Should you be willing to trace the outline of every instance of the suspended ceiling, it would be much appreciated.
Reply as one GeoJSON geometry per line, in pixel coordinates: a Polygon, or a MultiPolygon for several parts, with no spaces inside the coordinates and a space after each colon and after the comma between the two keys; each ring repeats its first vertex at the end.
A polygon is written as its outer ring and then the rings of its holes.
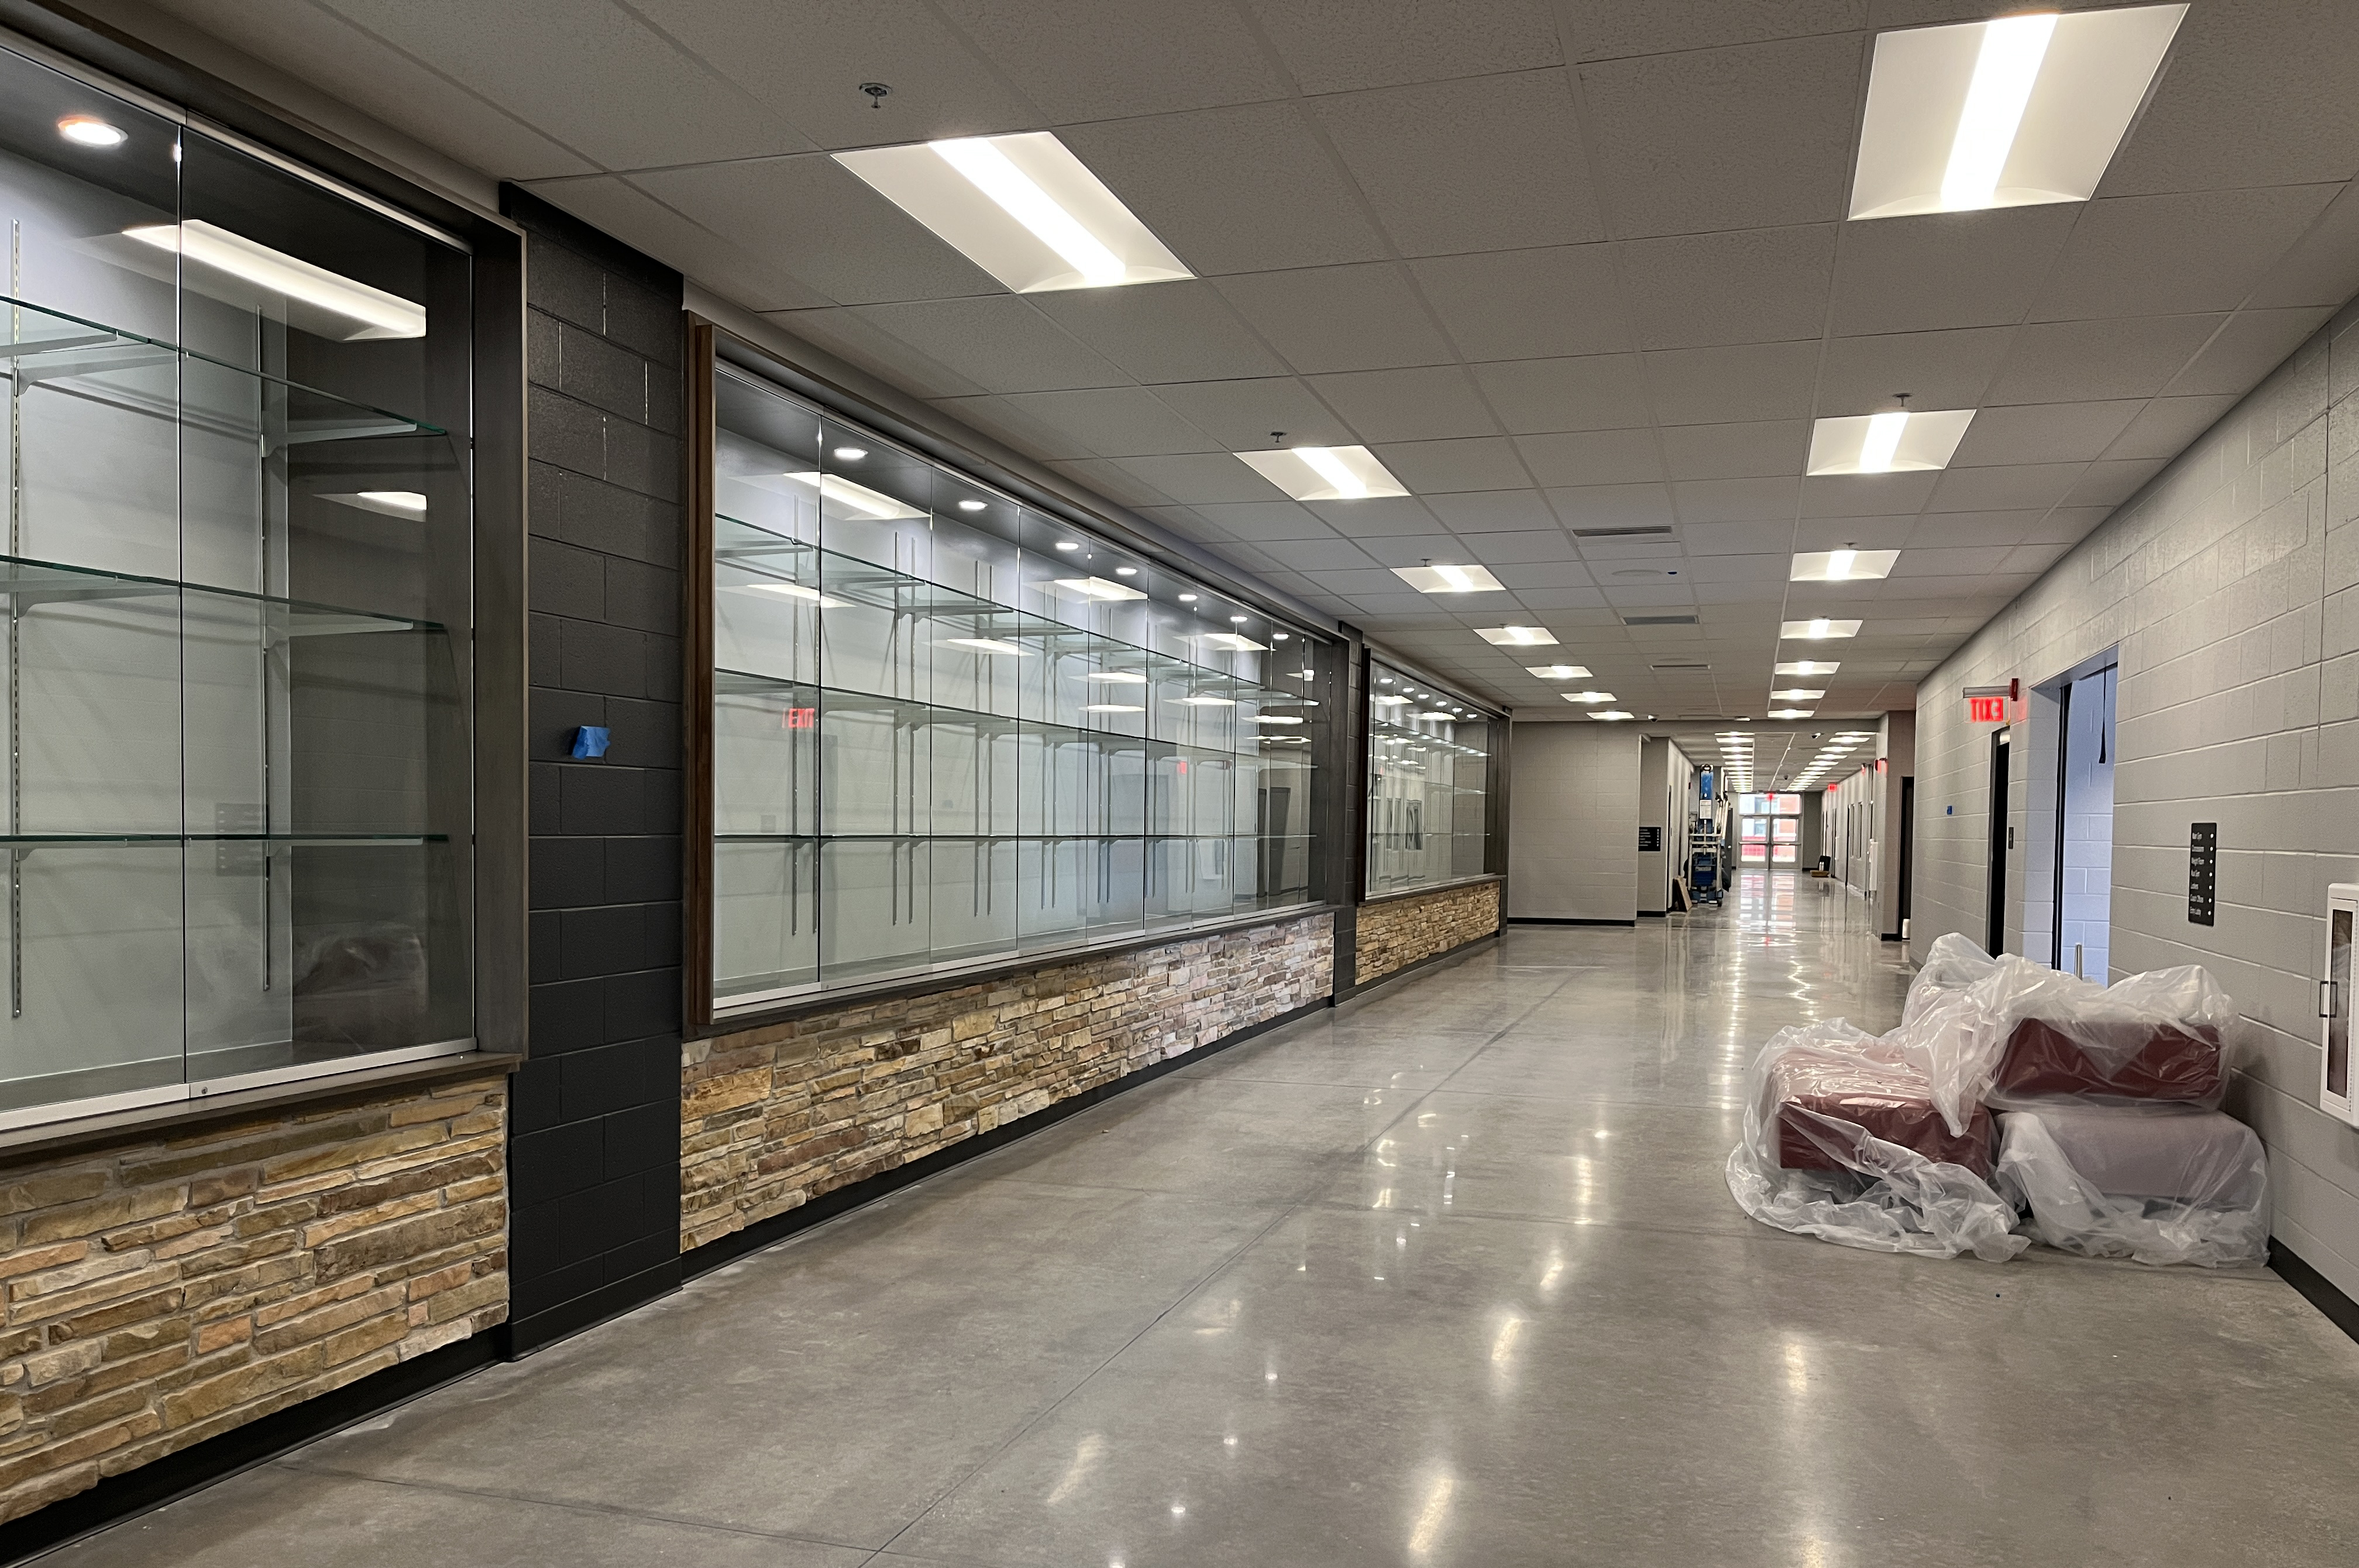
{"type": "MultiPolygon", "coordinates": [[[[163,10],[486,173],[517,181],[797,332],[1526,717],[1580,716],[1526,665],[1577,661],[1642,715],[1760,715],[1777,658],[1839,658],[1819,721],[1913,706],[1915,681],[2135,491],[2359,289],[2359,7],[2342,0],[2195,0],[2147,105],[2091,202],[1843,223],[1873,33],[2005,10],[1951,0],[160,0],[163,10]],[[1012,295],[827,157],[849,147],[1051,128],[1200,276],[1191,282],[1012,295]],[[1885,409],[1903,391],[1916,407],[1981,410],[1946,473],[1802,478],[1810,419],[1885,409]],[[1369,445],[1412,496],[1297,505],[1230,454],[1273,440],[1369,445]],[[1902,551],[1887,581],[1791,584],[1790,555],[1846,546],[1902,551]],[[1388,570],[1431,561],[1487,563],[1508,591],[1452,598],[1417,594],[1388,570]],[[1779,622],[1823,614],[1864,621],[1855,640],[1778,648],[1779,622]],[[1473,626],[1543,625],[1558,648],[1494,648],[1473,626]],[[1584,540],[1572,530],[1643,527],[1669,535],[1584,540]],[[1630,627],[1627,617],[1688,615],[1697,625],[1630,627]]],[[[136,22],[134,0],[92,0],[100,15],[136,22]]]]}

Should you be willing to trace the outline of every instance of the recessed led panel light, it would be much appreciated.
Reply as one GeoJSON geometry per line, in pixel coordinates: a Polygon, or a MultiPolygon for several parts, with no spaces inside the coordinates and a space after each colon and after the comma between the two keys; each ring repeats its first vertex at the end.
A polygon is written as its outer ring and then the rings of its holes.
{"type": "Polygon", "coordinates": [[[1815,700],[1825,696],[1824,689],[1794,688],[1772,691],[1769,694],[1770,700],[1785,702],[1799,702],[1815,700]]]}
{"type": "Polygon", "coordinates": [[[1946,468],[1974,416],[1974,409],[1956,410],[1892,410],[1872,415],[1817,419],[1805,472],[1811,476],[1821,476],[1932,471],[1946,468]]]}
{"type": "Polygon", "coordinates": [[[989,638],[945,638],[946,646],[959,647],[984,653],[1019,657],[1030,657],[1030,651],[1017,645],[1001,640],[989,638]]]}
{"type": "Polygon", "coordinates": [[[865,449],[855,446],[840,446],[832,450],[832,456],[841,461],[854,462],[863,460],[869,454],[865,449]]]}
{"type": "Polygon", "coordinates": [[[2011,16],[1989,21],[1883,32],[1877,37],[1848,214],[1853,220],[2079,201],[2093,194],[2147,90],[2188,8],[2177,5],[2011,16]]]}
{"type": "Polygon", "coordinates": [[[1505,587],[1487,568],[1477,565],[1438,564],[1415,567],[1394,568],[1395,573],[1422,593],[1458,593],[1504,591],[1505,587]]]}
{"type": "Polygon", "coordinates": [[[957,506],[960,510],[969,512],[977,512],[986,509],[987,503],[973,499],[965,499],[958,502],[957,506]]]}
{"type": "Polygon", "coordinates": [[[1615,696],[1613,692],[1594,691],[1560,693],[1562,700],[1574,703],[1593,704],[1616,701],[1615,696]]]}
{"type": "Polygon", "coordinates": [[[1568,680],[1591,678],[1592,671],[1585,667],[1571,664],[1558,664],[1539,667],[1527,667],[1528,673],[1544,680],[1568,680]]]}
{"type": "Polygon", "coordinates": [[[82,146],[101,148],[112,148],[123,145],[127,139],[127,133],[107,122],[90,115],[71,115],[60,120],[56,125],[62,137],[82,146]]]}
{"type": "Polygon", "coordinates": [[[1769,710],[1767,716],[1775,719],[1799,719],[1812,716],[1812,710],[1794,708],[1769,710]]]}
{"type": "Polygon", "coordinates": [[[1823,676],[1832,675],[1839,670],[1841,662],[1829,660],[1801,660],[1798,661],[1784,661],[1775,664],[1773,673],[1781,676],[1823,676]]]}
{"type": "Polygon", "coordinates": [[[1616,722],[1631,720],[1636,716],[1630,712],[1616,710],[1593,712],[1590,716],[1594,720],[1608,722],[1616,722]]]}
{"type": "Polygon", "coordinates": [[[1115,602],[1143,600],[1148,596],[1144,592],[1102,578],[1093,576],[1089,578],[1053,580],[1049,585],[1049,592],[1060,598],[1083,602],[1115,602]]]}
{"type": "Polygon", "coordinates": [[[1554,646],[1559,640],[1552,633],[1542,627],[1521,626],[1506,626],[1495,627],[1475,628],[1477,636],[1496,646],[1554,646]]]}
{"type": "Polygon", "coordinates": [[[1379,693],[1370,696],[1369,701],[1372,705],[1391,707],[1408,704],[1413,700],[1407,696],[1395,693],[1379,693]]]}
{"type": "Polygon", "coordinates": [[[787,474],[778,477],[793,484],[816,490],[823,502],[831,502],[858,517],[878,521],[923,519],[929,514],[868,487],[837,475],[806,472],[787,474]]]}
{"type": "Polygon", "coordinates": [[[1862,624],[1861,620],[1819,617],[1811,619],[1782,622],[1780,638],[1812,640],[1851,637],[1856,636],[1862,624]]]}
{"type": "Polygon", "coordinates": [[[296,322],[306,330],[343,341],[419,338],[427,334],[427,309],[417,302],[342,276],[201,220],[188,220],[179,223],[137,225],[123,231],[126,238],[168,252],[282,299],[311,319],[296,322]]]}
{"type": "Polygon", "coordinates": [[[1328,501],[1404,496],[1409,494],[1364,445],[1323,447],[1316,446],[1261,450],[1234,454],[1283,492],[1298,501],[1328,501]]]}
{"type": "Polygon", "coordinates": [[[1863,550],[1848,548],[1829,551],[1795,554],[1789,580],[1833,582],[1875,580],[1888,577],[1899,552],[1896,550],[1863,550]]]}
{"type": "Polygon", "coordinates": [[[987,137],[970,137],[837,153],[834,159],[1014,291],[1033,292],[1117,286],[1187,278],[1194,275],[1050,132],[1034,132],[987,137]]]}

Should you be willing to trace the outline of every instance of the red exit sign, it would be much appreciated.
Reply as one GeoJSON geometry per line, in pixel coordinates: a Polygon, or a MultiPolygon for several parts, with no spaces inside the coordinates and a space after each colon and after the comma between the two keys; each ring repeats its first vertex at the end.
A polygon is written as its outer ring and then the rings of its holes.
{"type": "Polygon", "coordinates": [[[790,707],[784,712],[784,727],[790,730],[814,729],[816,721],[816,709],[812,707],[790,707]]]}
{"type": "Polygon", "coordinates": [[[2006,722],[2007,698],[2000,695],[1969,697],[1967,701],[1970,723],[2003,724],[2006,722]]]}

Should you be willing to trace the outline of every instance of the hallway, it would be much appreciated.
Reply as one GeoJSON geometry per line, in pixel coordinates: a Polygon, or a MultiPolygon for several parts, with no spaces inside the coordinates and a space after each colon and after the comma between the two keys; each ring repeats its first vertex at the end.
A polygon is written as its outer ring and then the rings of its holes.
{"type": "Polygon", "coordinates": [[[516,1365],[503,1366],[58,1554],[58,1568],[324,1568],[402,1562],[826,1565],[1605,1564],[1697,1568],[2350,1563],[2359,1552],[2359,1502],[2347,1475],[2359,1349],[2273,1275],[2215,1276],[2033,1254],[2006,1268],[1863,1254],[1763,1229],[1740,1214],[1722,1181],[1752,1052],[1778,1026],[1840,1015],[1879,1029],[1897,1019],[1908,973],[1853,897],[1793,874],[1744,873],[1724,909],[1626,928],[1516,926],[1494,948],[1233,1049],[695,1282],[684,1291],[516,1365]]]}

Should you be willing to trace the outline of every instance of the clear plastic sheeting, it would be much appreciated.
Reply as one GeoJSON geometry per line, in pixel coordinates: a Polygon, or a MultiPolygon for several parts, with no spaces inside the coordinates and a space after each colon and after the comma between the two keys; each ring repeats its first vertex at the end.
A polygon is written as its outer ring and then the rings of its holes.
{"type": "Polygon", "coordinates": [[[2029,1211],[2028,1228],[2048,1246],[2090,1257],[2129,1258],[2150,1265],[2257,1266],[2267,1261],[2269,1218],[2266,1156],[2252,1129],[2217,1111],[2174,1104],[2090,1105],[2061,1101],[2002,1115],[1996,1184],[2011,1202],[2029,1211]]]}
{"type": "Polygon", "coordinates": [[[1988,1113],[1974,1105],[1962,1127],[1953,1129],[1933,1101],[1929,1080],[1890,1038],[1873,1037],[1838,1020],[1782,1029],[1757,1055],[1749,1072],[1745,1136],[1726,1164],[1732,1195],[1752,1218],[1778,1228],[1863,1249],[1944,1257],[1968,1252],[1991,1262],[2010,1259],[2030,1244],[2015,1234],[2016,1210],[1988,1181],[1992,1129],[1988,1113]]]}

